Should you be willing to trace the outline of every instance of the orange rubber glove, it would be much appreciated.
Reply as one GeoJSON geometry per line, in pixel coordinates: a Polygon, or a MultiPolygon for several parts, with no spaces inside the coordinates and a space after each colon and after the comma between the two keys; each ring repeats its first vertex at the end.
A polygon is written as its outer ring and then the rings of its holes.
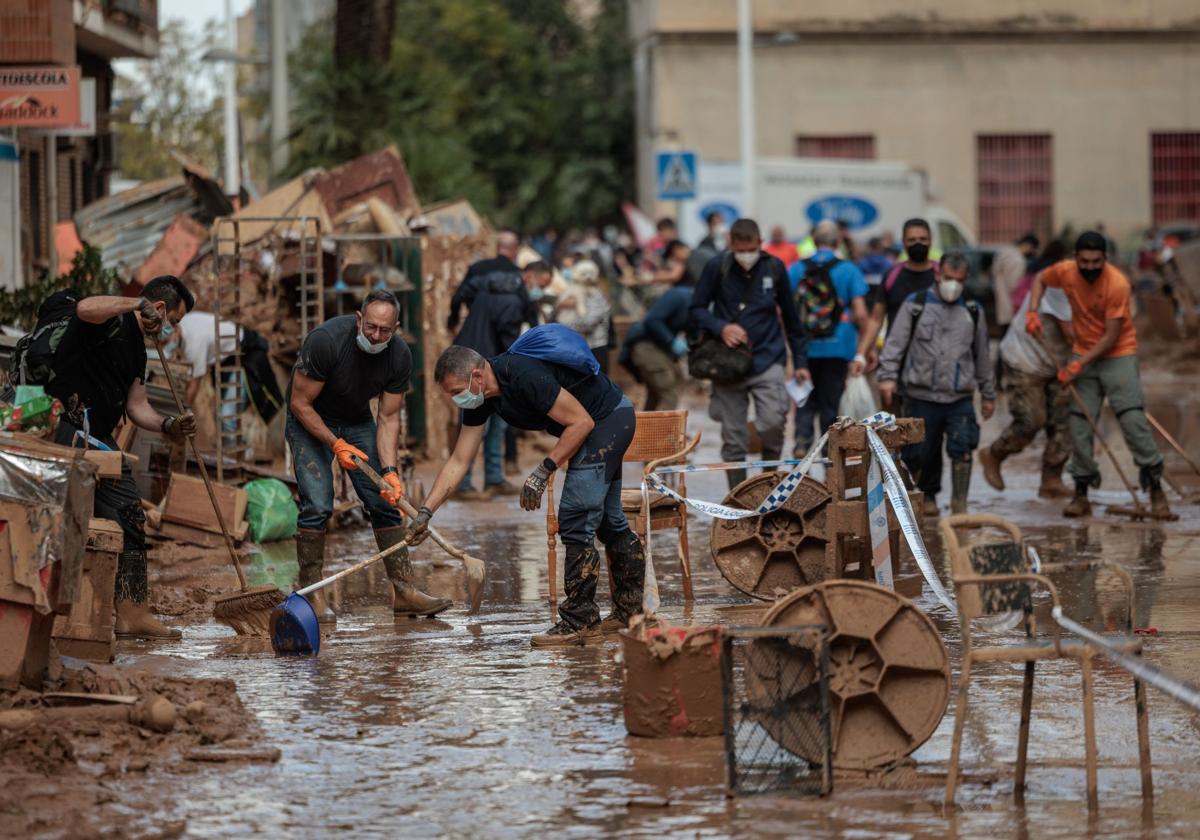
{"type": "Polygon", "coordinates": [[[1039,314],[1035,311],[1028,311],[1026,315],[1026,329],[1027,333],[1039,339],[1043,332],[1043,324],[1039,314]]]}
{"type": "Polygon", "coordinates": [[[389,504],[393,506],[398,506],[399,500],[405,497],[405,491],[403,483],[397,472],[385,472],[382,476],[383,481],[389,486],[380,490],[382,498],[389,504]]]}
{"type": "Polygon", "coordinates": [[[361,450],[339,437],[333,444],[333,452],[338,461],[339,465],[345,470],[352,471],[357,469],[357,466],[352,459],[356,457],[365,462],[369,461],[368,456],[361,450]]]}
{"type": "Polygon", "coordinates": [[[1063,384],[1067,384],[1077,377],[1081,373],[1083,366],[1079,360],[1073,360],[1060,370],[1057,375],[1058,380],[1063,384]]]}

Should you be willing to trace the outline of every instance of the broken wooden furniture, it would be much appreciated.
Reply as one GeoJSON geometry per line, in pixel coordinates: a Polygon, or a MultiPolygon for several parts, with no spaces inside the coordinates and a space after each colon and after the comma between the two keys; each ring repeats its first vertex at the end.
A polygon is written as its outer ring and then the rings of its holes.
{"type": "MultiPolygon", "coordinates": [[[[215,548],[224,544],[221,528],[202,479],[180,473],[172,473],[165,496],[160,506],[159,526],[153,529],[161,536],[204,547],[215,548]]],[[[213,489],[225,520],[235,541],[244,541],[248,528],[246,519],[247,499],[245,489],[222,484],[214,484],[213,489]]]]}
{"type": "MultiPolygon", "coordinates": [[[[1038,660],[1077,659],[1081,669],[1087,795],[1090,808],[1097,808],[1097,760],[1093,700],[1092,663],[1097,649],[1077,640],[1063,640],[1058,625],[1053,623],[1051,638],[1038,637],[1031,595],[1036,585],[1045,589],[1055,607],[1060,605],[1057,589],[1045,575],[1030,571],[1019,527],[1001,517],[983,514],[956,514],[940,520],[939,527],[950,558],[962,637],[963,653],[954,731],[945,794],[946,803],[953,803],[958,779],[960,748],[968,708],[970,679],[976,662],[1024,662],[1024,675],[1013,795],[1022,798],[1025,784],[1035,667],[1038,660]],[[1014,613],[1024,637],[1024,644],[978,646],[972,636],[971,620],[1014,613]],[[960,532],[985,530],[989,532],[968,543],[960,538],[960,532]]],[[[1142,642],[1132,635],[1133,589],[1128,573],[1119,566],[1102,562],[1093,563],[1041,565],[1041,572],[1070,571],[1104,568],[1112,570],[1123,584],[1126,637],[1108,636],[1112,648],[1140,657],[1142,642]]],[[[1145,688],[1137,677],[1133,679],[1142,797],[1148,800],[1153,797],[1145,688]]]]}
{"type": "MultiPolygon", "coordinates": [[[[687,410],[636,412],[636,424],[634,436],[623,458],[624,463],[643,463],[643,476],[661,467],[685,464],[690,453],[699,445],[701,437],[699,432],[689,440],[687,436],[687,410]]],[[[684,597],[690,602],[693,598],[687,530],[687,506],[661,493],[650,492],[648,506],[644,506],[640,488],[622,489],[622,507],[634,532],[640,536],[646,532],[647,517],[652,530],[672,529],[678,532],[678,554],[680,562],[684,597]]],[[[554,502],[554,474],[547,485],[547,533],[549,589],[551,604],[557,603],[557,544],[558,522],[554,502]]],[[[679,473],[677,492],[686,497],[685,474],[679,473]]],[[[566,477],[565,468],[559,471],[566,477]]]]}
{"type": "Polygon", "coordinates": [[[53,637],[57,648],[64,655],[97,662],[110,662],[113,657],[115,640],[114,629],[114,587],[118,560],[123,544],[123,533],[119,525],[112,520],[93,518],[89,521],[86,548],[82,560],[80,582],[68,613],[55,618],[53,637]]]}
{"type": "MultiPolygon", "coordinates": [[[[869,449],[864,425],[840,421],[830,428],[827,445],[830,462],[824,482],[806,476],[781,508],[763,516],[733,520],[713,519],[710,542],[713,559],[722,576],[740,591],[763,600],[773,600],[796,589],[839,577],[874,580],[867,500],[869,449]]],[[[756,509],[786,474],[780,470],[751,477],[731,490],[723,504],[742,509],[756,509]]],[[[899,417],[893,427],[876,431],[893,456],[904,446],[924,440],[924,420],[899,417]]],[[[894,512],[887,504],[890,555],[895,578],[901,557],[910,554],[894,512]]],[[[920,491],[909,490],[910,503],[915,511],[921,511],[923,497],[920,491]]]]}

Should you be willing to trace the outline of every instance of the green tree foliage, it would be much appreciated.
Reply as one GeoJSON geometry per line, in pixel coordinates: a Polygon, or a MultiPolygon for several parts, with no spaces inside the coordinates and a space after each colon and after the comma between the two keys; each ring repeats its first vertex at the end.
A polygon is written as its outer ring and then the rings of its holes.
{"type": "Polygon", "coordinates": [[[464,195],[496,222],[530,229],[545,224],[578,225],[613,216],[632,191],[633,149],[632,82],[624,0],[602,0],[598,14],[585,22],[574,15],[565,0],[398,0],[391,60],[384,66],[362,64],[334,73],[331,25],[315,25],[291,61],[296,98],[291,155],[293,174],[313,166],[330,166],[394,142],[401,150],[419,195],[427,202],[464,195]]]}
{"type": "Polygon", "coordinates": [[[29,331],[37,321],[37,311],[43,301],[56,291],[63,289],[75,289],[81,296],[120,294],[121,283],[118,273],[113,269],[103,269],[100,249],[86,244],[74,257],[70,271],[57,277],[44,276],[33,285],[11,291],[0,290],[0,323],[19,327],[29,331]]]}

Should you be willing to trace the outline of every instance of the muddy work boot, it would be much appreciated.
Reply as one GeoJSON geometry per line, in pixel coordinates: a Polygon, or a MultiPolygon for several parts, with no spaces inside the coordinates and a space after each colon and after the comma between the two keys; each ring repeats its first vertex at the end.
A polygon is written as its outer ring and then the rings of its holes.
{"type": "MultiPolygon", "coordinates": [[[[413,571],[408,549],[405,547],[384,558],[385,569],[393,588],[393,614],[413,617],[431,617],[450,607],[453,603],[447,598],[431,596],[421,591],[412,583],[413,571]]],[[[382,551],[404,541],[407,530],[402,526],[375,529],[374,533],[378,549],[382,551]]]]}
{"type": "Polygon", "coordinates": [[[530,638],[532,646],[537,647],[586,644],[588,640],[600,638],[598,627],[600,619],[595,599],[600,561],[599,553],[592,544],[567,543],[565,548],[564,591],[565,597],[559,605],[560,621],[546,632],[530,638]]]}
{"type": "Polygon", "coordinates": [[[951,466],[952,495],[951,502],[951,514],[957,514],[966,513],[971,473],[973,464],[971,460],[952,461],[951,466]]]}
{"type": "Polygon", "coordinates": [[[1043,467],[1038,493],[1039,498],[1066,498],[1072,495],[1071,491],[1063,481],[1061,475],[1061,468],[1051,468],[1043,467]]]}
{"type": "Polygon", "coordinates": [[[124,551],[119,555],[115,591],[116,622],[115,633],[118,638],[134,638],[160,640],[180,639],[182,634],[179,629],[169,627],[158,620],[148,606],[148,575],[146,553],[142,551],[124,551]]]}
{"type": "Polygon", "coordinates": [[[935,518],[939,516],[939,508],[936,500],[936,496],[932,494],[925,494],[922,509],[922,513],[924,517],[931,517],[935,518]]]}
{"type": "Polygon", "coordinates": [[[1084,481],[1076,480],[1075,494],[1071,501],[1063,510],[1063,516],[1071,518],[1086,517],[1091,515],[1091,505],[1087,497],[1090,481],[1084,481]]]}
{"type": "Polygon", "coordinates": [[[984,478],[991,487],[1001,491],[1005,490],[1005,485],[1001,471],[1001,466],[1004,456],[996,455],[993,446],[978,450],[978,458],[983,471],[984,478]]]}
{"type": "MultiPolygon", "coordinates": [[[[313,584],[323,579],[323,565],[325,545],[325,532],[299,529],[296,536],[297,560],[299,568],[298,582],[300,589],[313,584]]],[[[304,596],[312,607],[320,623],[336,623],[336,616],[328,604],[323,589],[304,596]]]]}
{"type": "Polygon", "coordinates": [[[595,643],[602,640],[603,636],[598,627],[575,629],[565,621],[560,621],[545,632],[531,637],[531,647],[550,647],[581,646],[595,643]]]}
{"type": "Polygon", "coordinates": [[[606,556],[613,582],[613,608],[609,615],[602,620],[599,628],[602,633],[614,633],[626,628],[633,616],[641,612],[645,570],[645,562],[643,545],[639,537],[630,530],[626,530],[605,545],[606,556]]]}
{"type": "Polygon", "coordinates": [[[1161,485],[1161,478],[1163,471],[1162,463],[1152,467],[1142,467],[1140,473],[1140,483],[1143,490],[1149,493],[1151,505],[1151,512],[1156,518],[1167,519],[1173,519],[1169,504],[1161,485]]]}

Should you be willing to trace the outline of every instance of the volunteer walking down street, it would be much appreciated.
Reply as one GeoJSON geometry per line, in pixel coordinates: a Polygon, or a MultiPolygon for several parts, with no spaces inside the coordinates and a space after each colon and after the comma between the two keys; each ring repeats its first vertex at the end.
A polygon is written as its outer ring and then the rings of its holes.
{"type": "Polygon", "coordinates": [[[410,542],[417,544],[427,536],[429,521],[460,481],[481,443],[484,425],[495,416],[520,429],[547,432],[559,439],[547,457],[532,472],[521,491],[521,508],[538,511],[545,489],[558,469],[569,466],[558,505],[559,535],[565,547],[564,598],[558,609],[560,620],[547,631],[530,639],[534,647],[581,644],[600,639],[602,632],[621,630],[641,607],[645,564],[641,540],[632,532],[621,506],[621,464],[635,432],[635,412],[627,396],[602,372],[583,338],[565,326],[550,323],[528,331],[506,352],[488,360],[468,347],[450,346],[435,363],[434,379],[462,410],[462,425],[453,453],[438,474],[413,526],[410,542]],[[613,585],[613,611],[602,622],[595,599],[600,557],[592,541],[598,536],[606,549],[613,585]]]}
{"type": "MultiPolygon", "coordinates": [[[[309,334],[302,344],[289,386],[286,431],[300,496],[297,541],[300,587],[317,582],[323,575],[326,527],[334,506],[333,459],[349,474],[354,489],[368,512],[378,549],[383,550],[405,540],[404,520],[394,505],[405,493],[396,464],[402,402],[410,384],[412,361],[410,350],[398,333],[399,305],[390,292],[379,289],[368,294],[359,312],[330,319],[309,334]],[[382,494],[368,477],[356,469],[355,457],[368,463],[390,487],[382,494]],[[370,400],[378,398],[378,417],[371,416],[370,400]]],[[[414,587],[407,549],[401,549],[383,560],[393,591],[393,611],[397,614],[431,616],[451,606],[448,599],[429,596],[414,587]]],[[[308,596],[321,621],[336,620],[324,599],[322,589],[308,596]]]]}
{"type": "MultiPolygon", "coordinates": [[[[118,449],[112,433],[123,416],[140,428],[164,433],[177,444],[196,431],[195,417],[189,412],[178,417],[162,416],[149,404],[146,389],[146,352],[144,335],[156,340],[176,326],[195,303],[191,293],[176,276],[160,276],[146,284],[140,297],[93,296],[80,299],[71,291],[59,291],[43,302],[35,335],[40,334],[45,343],[35,339],[22,360],[30,369],[47,363],[54,373],[45,384],[46,392],[59,399],[65,408],[55,434],[56,443],[83,448],[118,449]],[[41,326],[56,323],[43,333],[41,326]]],[[[118,636],[177,639],[181,632],[160,623],[150,611],[145,516],[128,460],[123,459],[120,479],[97,479],[94,500],[95,517],[116,521],[123,532],[115,582],[116,632],[118,636]]]]}
{"type": "MultiPolygon", "coordinates": [[[[1058,371],[1058,380],[1068,388],[1074,388],[1092,420],[1098,422],[1105,398],[1112,408],[1128,448],[1140,470],[1140,487],[1150,495],[1151,509],[1156,515],[1170,515],[1169,505],[1161,485],[1163,462],[1144,410],[1144,399],[1138,370],[1137,343],[1131,308],[1131,287],[1126,276],[1106,259],[1107,242],[1101,234],[1091,230],[1077,237],[1073,259],[1063,260],[1041,271],[1033,281],[1026,320],[1028,333],[1039,338],[1046,330],[1038,311],[1047,289],[1063,289],[1071,305],[1073,338],[1071,360],[1058,371]]],[[[1076,401],[1072,398],[1070,422],[1072,454],[1068,469],[1075,483],[1075,496],[1062,513],[1069,517],[1089,516],[1091,512],[1088,489],[1100,486],[1100,473],[1093,449],[1095,443],[1091,424],[1076,401]]]]}

